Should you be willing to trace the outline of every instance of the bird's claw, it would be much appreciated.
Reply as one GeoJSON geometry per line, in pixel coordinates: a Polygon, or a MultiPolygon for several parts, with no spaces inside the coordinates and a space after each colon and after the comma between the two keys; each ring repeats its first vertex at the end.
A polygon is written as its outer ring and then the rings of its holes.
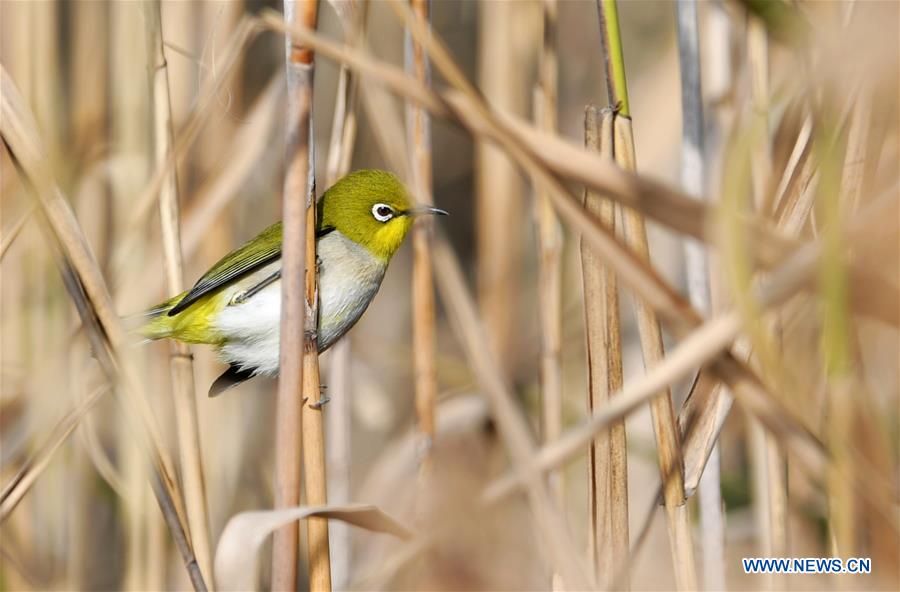
{"type": "Polygon", "coordinates": [[[320,410],[326,404],[330,401],[330,397],[320,394],[320,397],[318,401],[314,403],[310,403],[310,409],[320,410]]]}

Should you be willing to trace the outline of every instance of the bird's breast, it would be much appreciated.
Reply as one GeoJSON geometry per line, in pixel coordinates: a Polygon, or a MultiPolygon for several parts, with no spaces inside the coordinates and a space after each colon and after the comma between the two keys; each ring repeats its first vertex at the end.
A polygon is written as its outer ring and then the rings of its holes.
{"type": "Polygon", "coordinates": [[[339,231],[333,231],[318,241],[319,277],[319,345],[320,351],[324,351],[346,332],[360,317],[379,289],[387,267],[387,262],[373,255],[365,248],[343,236],[339,231]]]}

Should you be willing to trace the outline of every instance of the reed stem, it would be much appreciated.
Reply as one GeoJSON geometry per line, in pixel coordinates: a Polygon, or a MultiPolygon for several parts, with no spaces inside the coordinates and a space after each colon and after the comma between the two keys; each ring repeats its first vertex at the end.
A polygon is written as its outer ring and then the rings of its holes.
{"type": "MultiPolygon", "coordinates": [[[[683,458],[681,452],[681,439],[670,391],[667,387],[650,403],[668,521],[670,543],[677,590],[697,589],[696,577],[689,521],[685,502],[683,458]]],[[[615,0],[598,0],[598,9],[606,58],[607,85],[610,101],[618,114],[614,121],[614,150],[616,163],[626,170],[635,171],[636,167],[623,53],[615,0]]],[[[645,367],[648,371],[660,363],[664,356],[661,328],[653,308],[636,296],[634,305],[645,367]]],[[[651,262],[645,222],[642,215],[633,209],[623,208],[625,244],[645,263],[651,262]]]]}
{"type": "MultiPolygon", "coordinates": [[[[676,17],[681,85],[682,137],[681,162],[681,185],[687,194],[701,200],[705,192],[705,126],[701,80],[700,39],[697,0],[679,0],[676,4],[676,17]]],[[[717,442],[712,448],[704,476],[700,481],[698,489],[700,517],[703,578],[703,587],[707,590],[724,590],[726,586],[724,565],[725,520],[720,481],[719,447],[717,442]]],[[[691,304],[702,314],[709,316],[712,311],[709,258],[703,244],[695,239],[687,238],[684,244],[688,293],[691,304]]]]}
{"type": "MultiPolygon", "coordinates": [[[[301,457],[306,465],[307,452],[300,449],[307,443],[301,417],[306,415],[305,396],[313,382],[317,388],[312,402],[319,399],[317,363],[311,363],[306,351],[310,340],[305,335],[311,322],[315,326],[315,319],[308,307],[309,276],[315,277],[314,249],[311,270],[309,264],[308,243],[315,240],[314,224],[310,231],[309,212],[314,213],[314,156],[311,145],[312,82],[313,54],[311,50],[293,43],[289,34],[286,38],[286,73],[288,100],[288,155],[282,202],[283,215],[282,288],[280,346],[280,372],[276,407],[275,460],[275,508],[297,507],[300,502],[300,475],[301,457]]],[[[299,526],[293,522],[276,531],[273,538],[272,590],[296,590],[299,541],[299,526]]],[[[297,26],[315,28],[317,13],[317,0],[285,0],[284,7],[286,21],[297,26]]],[[[310,338],[315,345],[315,331],[310,338]]],[[[315,296],[314,279],[311,287],[315,296]]],[[[320,488],[314,487],[313,496],[320,488]]]]}
{"type": "MultiPolygon", "coordinates": [[[[347,338],[338,341],[331,349],[331,357],[327,380],[328,392],[331,399],[329,411],[326,417],[326,436],[329,498],[332,504],[341,504],[349,502],[350,491],[352,435],[352,384],[351,369],[352,361],[351,340],[347,338]]],[[[329,187],[349,172],[357,134],[358,76],[345,65],[341,65],[338,77],[338,84],[326,165],[326,186],[329,187]]],[[[336,520],[329,525],[329,542],[334,589],[345,589],[349,583],[352,555],[350,526],[336,520]]],[[[351,0],[331,3],[341,21],[345,42],[352,45],[364,39],[367,4],[351,0]]]]}
{"type": "MultiPolygon", "coordinates": [[[[198,426],[194,381],[193,356],[187,344],[173,341],[170,345],[170,367],[187,517],[191,538],[196,556],[205,580],[212,590],[212,553],[209,535],[208,512],[198,426]]],[[[145,21],[149,41],[150,79],[153,104],[154,150],[154,163],[156,167],[165,167],[173,147],[173,136],[168,69],[163,47],[161,8],[159,0],[149,0],[145,5],[145,21]]],[[[184,291],[178,183],[173,167],[164,181],[159,197],[165,272],[169,294],[178,294],[184,291]]]]}
{"type": "MultiPolygon", "coordinates": [[[[535,210],[539,255],[538,279],[539,311],[541,330],[541,356],[540,373],[542,413],[542,436],[545,443],[557,439],[562,431],[563,390],[561,361],[562,339],[561,307],[563,239],[559,221],[545,189],[537,189],[535,197],[535,210]]],[[[557,40],[557,20],[558,8],[556,0],[543,0],[543,40],[539,63],[539,81],[535,93],[535,124],[545,132],[555,134],[557,130],[557,81],[558,77],[557,40]]],[[[562,475],[553,472],[549,477],[556,502],[562,505],[563,499],[562,475]]]]}
{"type": "MultiPolygon", "coordinates": [[[[613,423],[593,441],[588,450],[589,488],[590,554],[598,575],[598,581],[606,590],[615,584],[614,580],[619,571],[629,560],[629,544],[627,462],[627,443],[624,420],[613,423]]],[[[608,405],[613,394],[621,390],[623,383],[623,368],[617,280],[614,272],[604,265],[587,242],[582,238],[581,253],[588,363],[588,408],[591,415],[608,405]]],[[[599,153],[611,161],[613,157],[613,111],[590,105],[585,109],[585,144],[587,149],[599,153]]],[[[595,192],[585,191],[584,208],[595,215],[612,235],[616,232],[615,203],[595,192]]],[[[629,583],[626,578],[620,583],[627,588],[629,583]]]]}
{"type": "MultiPolygon", "coordinates": [[[[434,221],[423,216],[415,222],[413,230],[413,266],[412,289],[413,317],[413,357],[415,381],[415,403],[420,441],[420,485],[425,485],[433,469],[431,453],[435,436],[435,409],[437,397],[436,338],[436,320],[433,269],[430,240],[434,221]]],[[[406,107],[408,147],[413,186],[416,198],[422,204],[433,205],[431,124],[428,112],[421,106],[408,102],[406,107]]],[[[410,32],[406,30],[406,71],[424,86],[430,85],[430,69],[425,48],[411,38],[410,32]]],[[[409,0],[416,19],[430,30],[430,0],[409,0]]]]}

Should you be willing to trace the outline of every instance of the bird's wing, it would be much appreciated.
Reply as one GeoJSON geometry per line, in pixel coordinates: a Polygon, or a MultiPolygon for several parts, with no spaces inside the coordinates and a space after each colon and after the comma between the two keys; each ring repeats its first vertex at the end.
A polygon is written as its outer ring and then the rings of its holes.
{"type": "Polygon", "coordinates": [[[225,256],[210,269],[176,305],[169,310],[168,315],[173,317],[204,296],[231,282],[276,260],[281,257],[282,233],[282,222],[277,222],[264,230],[256,237],[238,249],[225,256]]]}
{"type": "MultiPolygon", "coordinates": [[[[224,257],[211,268],[176,305],[169,310],[168,316],[175,316],[204,296],[227,284],[259,269],[281,257],[282,237],[282,222],[277,222],[264,230],[253,239],[224,257]]],[[[320,226],[316,232],[317,239],[334,230],[334,227],[320,226]]]]}

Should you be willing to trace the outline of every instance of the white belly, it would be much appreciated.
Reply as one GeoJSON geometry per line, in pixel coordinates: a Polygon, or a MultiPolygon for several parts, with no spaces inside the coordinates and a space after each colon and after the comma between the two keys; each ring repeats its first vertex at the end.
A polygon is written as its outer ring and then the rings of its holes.
{"type": "MultiPolygon", "coordinates": [[[[324,351],[347,332],[359,319],[377,292],[385,273],[387,263],[373,256],[364,248],[346,238],[337,231],[332,231],[317,242],[319,263],[319,352],[324,351]]],[[[237,365],[242,369],[254,369],[256,373],[272,375],[278,372],[279,361],[281,281],[275,281],[242,303],[227,306],[216,316],[215,325],[225,338],[225,343],[220,348],[220,354],[224,362],[237,365]]],[[[236,283],[237,290],[245,290],[258,283],[281,267],[279,260],[236,283]]]]}

